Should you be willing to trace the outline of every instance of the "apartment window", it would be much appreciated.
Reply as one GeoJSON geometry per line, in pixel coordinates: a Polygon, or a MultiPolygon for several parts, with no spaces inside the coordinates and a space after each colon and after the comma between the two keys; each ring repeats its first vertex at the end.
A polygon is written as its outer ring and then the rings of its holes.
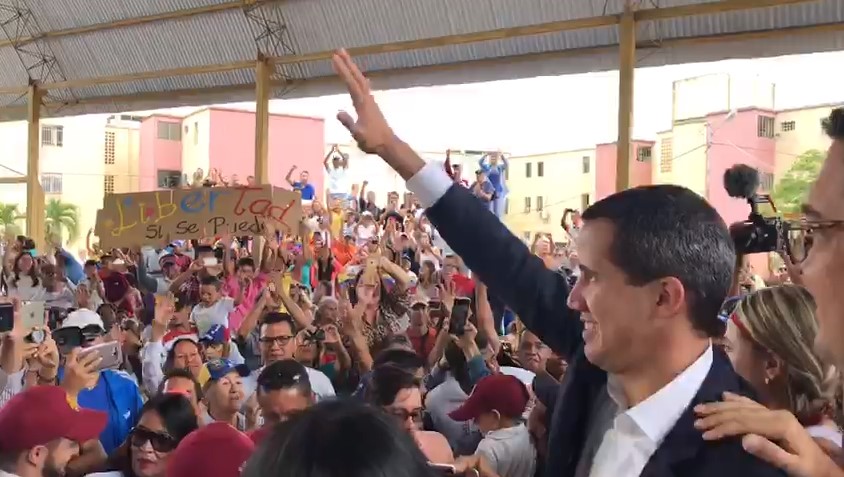
{"type": "Polygon", "coordinates": [[[104,194],[113,194],[115,191],[115,179],[114,175],[104,175],[104,194]]]}
{"type": "Polygon", "coordinates": [[[590,171],[591,161],[589,156],[583,156],[582,159],[582,172],[587,175],[590,171]]]}
{"type": "Polygon", "coordinates": [[[63,147],[63,126],[49,125],[45,125],[41,127],[41,144],[44,146],[50,146],[63,147]]]}
{"type": "Polygon", "coordinates": [[[786,121],[781,123],[781,131],[783,132],[787,132],[794,131],[796,128],[796,122],[794,121],[786,121]]]}
{"type": "Polygon", "coordinates": [[[194,124],[193,135],[193,141],[194,145],[197,145],[198,143],[198,133],[199,129],[198,126],[198,122],[195,122],[194,124]]]}
{"type": "Polygon", "coordinates": [[[774,125],[775,121],[773,117],[767,116],[757,116],[757,136],[764,138],[774,138],[774,125]]]}
{"type": "Polygon", "coordinates": [[[544,198],[540,196],[539,195],[536,199],[536,208],[537,212],[541,212],[543,210],[544,204],[544,198]]]}
{"type": "Polygon", "coordinates": [[[531,197],[525,197],[524,210],[525,213],[529,213],[531,210],[531,197]]]}
{"type": "Polygon", "coordinates": [[[181,140],[181,128],[179,123],[167,122],[163,121],[159,121],[157,125],[157,135],[158,139],[177,141],[181,140]]]}
{"type": "Polygon", "coordinates": [[[46,173],[41,175],[41,184],[45,194],[61,194],[63,187],[62,175],[57,173],[46,173]]]}
{"type": "Polygon", "coordinates": [[[660,172],[663,173],[671,173],[673,168],[673,138],[668,137],[663,139],[661,143],[660,172]]]}
{"type": "Polygon", "coordinates": [[[144,118],[141,116],[127,115],[121,115],[119,120],[126,121],[141,122],[144,118]]]}
{"type": "Polygon", "coordinates": [[[652,157],[652,146],[640,146],[637,150],[637,161],[642,162],[649,162],[652,157]]]}
{"type": "Polygon", "coordinates": [[[181,171],[177,170],[157,170],[157,180],[159,188],[178,188],[181,184],[182,179],[182,175],[181,171]]]}
{"type": "Polygon", "coordinates": [[[544,162],[538,162],[537,165],[537,177],[544,177],[544,162]]]}
{"type": "Polygon", "coordinates": [[[774,183],[774,175],[771,173],[760,172],[759,176],[760,182],[760,190],[767,192],[772,191],[774,183]]]}
{"type": "Polygon", "coordinates": [[[115,164],[115,132],[105,132],[104,162],[107,165],[111,165],[115,164]]]}
{"type": "Polygon", "coordinates": [[[525,166],[525,176],[526,178],[530,178],[532,173],[532,163],[526,163],[525,166]]]}
{"type": "Polygon", "coordinates": [[[586,209],[591,205],[590,194],[586,193],[581,195],[581,211],[582,211],[586,209]]]}

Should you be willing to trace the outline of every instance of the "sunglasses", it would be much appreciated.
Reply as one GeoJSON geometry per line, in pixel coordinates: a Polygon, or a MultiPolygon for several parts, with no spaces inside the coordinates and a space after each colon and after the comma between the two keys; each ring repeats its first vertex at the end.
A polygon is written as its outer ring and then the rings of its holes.
{"type": "Polygon", "coordinates": [[[178,443],[176,439],[168,434],[153,431],[144,427],[138,426],[130,433],[130,442],[133,447],[141,447],[149,441],[154,451],[162,453],[167,453],[171,452],[177,447],[178,443]]]}
{"type": "Polygon", "coordinates": [[[405,409],[395,408],[386,409],[387,413],[393,416],[401,422],[405,422],[409,419],[416,423],[422,422],[423,418],[424,410],[420,408],[409,411],[405,409]]]}

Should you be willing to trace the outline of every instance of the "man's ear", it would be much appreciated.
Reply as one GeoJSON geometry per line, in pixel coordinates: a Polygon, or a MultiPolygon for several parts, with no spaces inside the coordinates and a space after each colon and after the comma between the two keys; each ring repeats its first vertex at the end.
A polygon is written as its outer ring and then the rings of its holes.
{"type": "Polygon", "coordinates": [[[656,282],[656,306],[660,308],[664,311],[664,315],[669,316],[675,315],[683,309],[686,305],[685,288],[681,282],[676,277],[666,277],[656,282]]]}

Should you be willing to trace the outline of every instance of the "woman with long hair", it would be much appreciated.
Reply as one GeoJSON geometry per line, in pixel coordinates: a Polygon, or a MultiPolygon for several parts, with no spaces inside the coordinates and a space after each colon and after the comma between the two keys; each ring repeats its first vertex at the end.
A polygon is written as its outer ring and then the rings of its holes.
{"type": "Polygon", "coordinates": [[[760,401],[759,405],[743,398],[728,399],[728,403],[708,412],[704,430],[715,430],[716,434],[722,432],[721,423],[732,421],[729,412],[736,409],[762,405],[771,410],[789,412],[815,439],[822,439],[838,447],[842,446],[842,434],[835,423],[835,398],[838,376],[833,367],[824,362],[813,347],[818,331],[814,300],[804,288],[793,285],[782,285],[758,290],[740,299],[729,317],[726,334],[723,344],[737,372],[756,389],[760,401]]]}
{"type": "Polygon", "coordinates": [[[199,427],[195,410],[188,398],[180,393],[166,392],[157,395],[145,403],[141,411],[139,421],[124,444],[117,450],[110,460],[111,471],[93,474],[88,477],[165,477],[168,458],[172,452],[185,437],[199,427]]]}

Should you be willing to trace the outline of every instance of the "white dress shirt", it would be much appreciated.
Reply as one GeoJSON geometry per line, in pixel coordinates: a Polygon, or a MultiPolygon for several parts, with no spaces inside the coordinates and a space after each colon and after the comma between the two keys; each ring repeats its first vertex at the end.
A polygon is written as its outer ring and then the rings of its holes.
{"type": "Polygon", "coordinates": [[[673,380],[648,398],[632,408],[628,408],[619,382],[610,375],[608,379],[607,390],[610,397],[618,406],[620,413],[616,415],[612,426],[604,435],[593,462],[589,477],[638,477],[653,454],[673,427],[699,390],[713,363],[713,351],[710,345],[697,360],[673,380]]]}

